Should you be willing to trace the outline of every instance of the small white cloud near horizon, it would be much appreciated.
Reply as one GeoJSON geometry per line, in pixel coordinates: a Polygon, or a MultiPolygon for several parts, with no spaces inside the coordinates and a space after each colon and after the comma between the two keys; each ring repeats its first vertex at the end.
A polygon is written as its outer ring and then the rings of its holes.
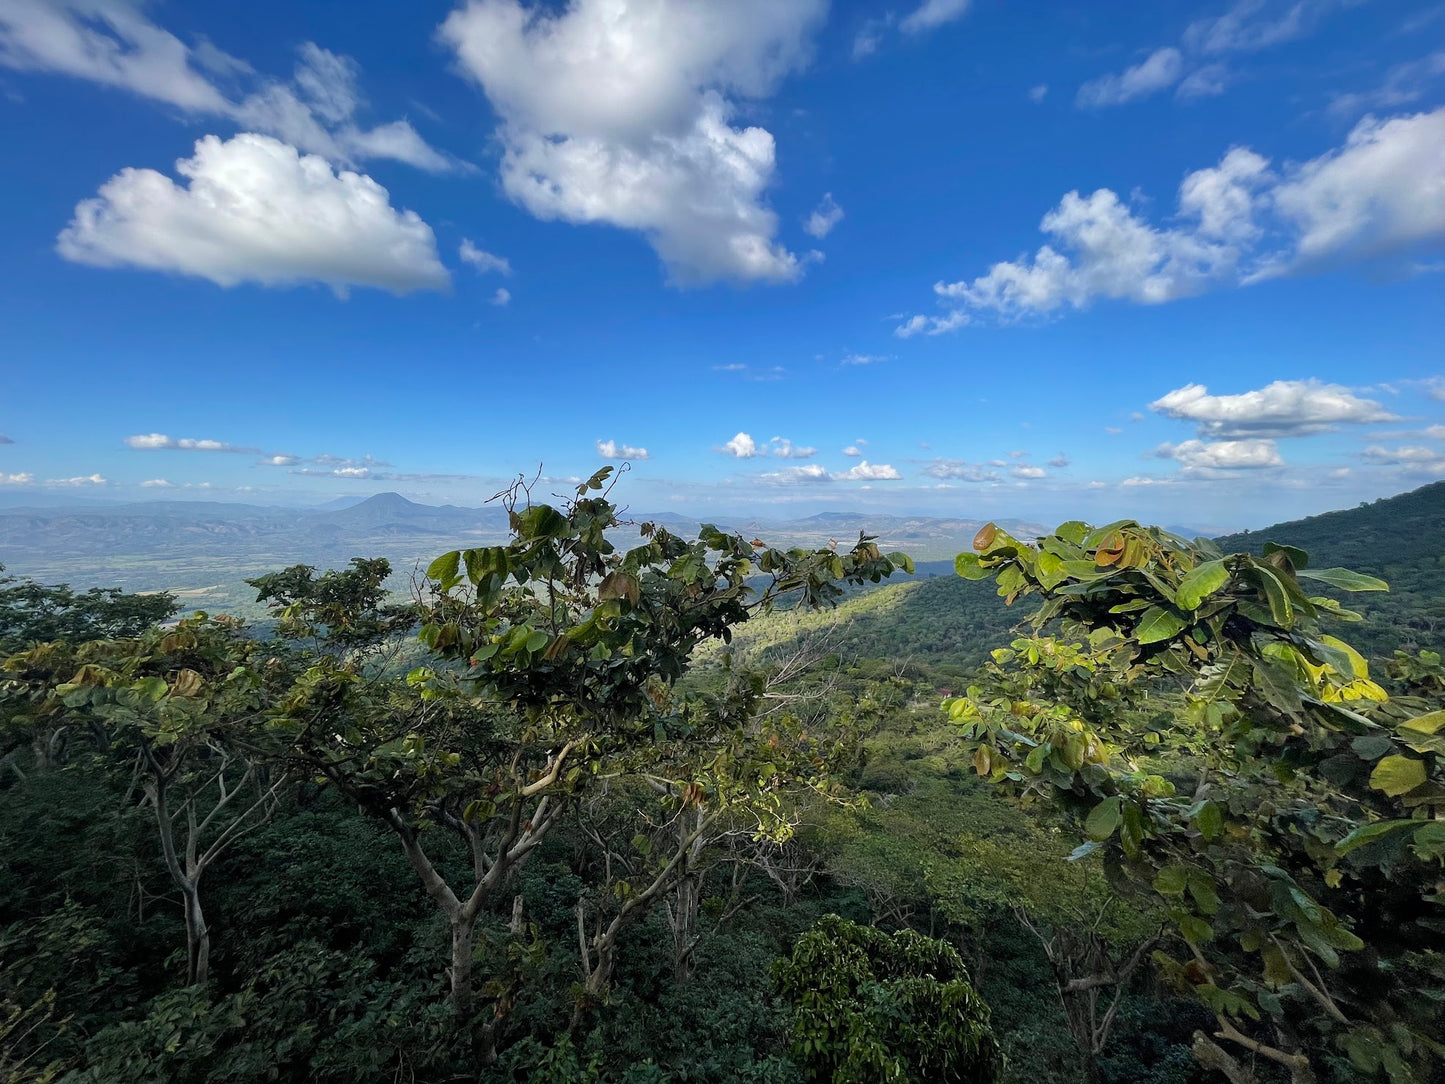
{"type": "Polygon", "coordinates": [[[496,272],[509,277],[512,273],[512,268],[508,259],[478,248],[468,239],[464,238],[459,247],[459,258],[472,266],[480,273],[496,272]]]}
{"type": "Polygon", "coordinates": [[[650,458],[648,451],[645,447],[636,447],[610,440],[599,440],[595,442],[597,453],[604,459],[646,460],[650,458]]]}
{"type": "Polygon", "coordinates": [[[775,436],[769,442],[769,454],[777,458],[792,459],[800,459],[809,458],[817,454],[818,449],[813,447],[796,445],[787,438],[775,436]]]}
{"type": "Polygon", "coordinates": [[[903,478],[901,473],[889,464],[871,464],[864,458],[855,466],[848,470],[843,472],[835,477],[850,480],[895,480],[903,478]]]}
{"type": "Polygon", "coordinates": [[[93,486],[106,486],[110,484],[109,480],[97,472],[90,475],[64,478],[47,479],[44,484],[49,487],[74,488],[93,486]]]}
{"type": "Polygon", "coordinates": [[[140,482],[141,488],[176,488],[176,484],[164,478],[155,478],[140,482]]]}
{"type": "Polygon", "coordinates": [[[392,209],[386,189],[369,177],[345,170],[335,174],[327,161],[267,136],[243,133],[225,141],[210,135],[197,140],[193,157],[176,162],[183,186],[155,170],[127,167],[102,185],[97,196],[77,204],[74,217],[57,239],[56,250],[69,261],[107,268],[129,267],[204,278],[226,288],[250,281],[271,287],[322,282],[342,298],[351,286],[370,286],[396,293],[448,289],[451,277],[439,261],[432,229],[414,212],[392,209]]]}
{"type": "Polygon", "coordinates": [[[25,486],[34,484],[34,476],[27,472],[8,473],[0,472],[0,485],[16,485],[25,486]]]}
{"type": "Polygon", "coordinates": [[[250,446],[241,446],[211,439],[183,438],[175,438],[159,433],[129,435],[123,442],[130,448],[140,450],[180,450],[218,452],[232,454],[257,455],[262,454],[258,448],[250,446]]]}
{"type": "Polygon", "coordinates": [[[836,202],[831,192],[826,192],[819,204],[804,223],[804,231],[818,240],[824,239],[844,217],[844,211],[836,202]]]}

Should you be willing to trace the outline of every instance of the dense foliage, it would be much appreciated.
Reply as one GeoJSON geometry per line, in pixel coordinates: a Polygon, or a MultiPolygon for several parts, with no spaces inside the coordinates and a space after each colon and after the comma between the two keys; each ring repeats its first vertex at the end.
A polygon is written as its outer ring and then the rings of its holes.
{"type": "Polygon", "coordinates": [[[970,576],[874,586],[911,562],[862,538],[852,550],[782,550],[708,528],[689,540],[659,528],[620,530],[603,473],[557,508],[510,492],[505,543],[444,554],[409,601],[388,594],[388,562],[361,558],[331,572],[300,565],[252,579],[272,618],[258,627],[199,613],[175,621],[172,599],[3,581],[0,596],[0,1082],[628,1082],[974,1080],[1202,1084],[1209,1080],[1427,1079],[1441,1031],[1439,781],[1445,673],[1437,653],[1408,650],[1371,666],[1322,626],[1345,616],[1340,589],[1380,586],[1367,578],[1314,569],[1288,546],[1251,558],[1130,524],[1066,527],[1033,545],[995,533],[959,565],[970,576]]]}

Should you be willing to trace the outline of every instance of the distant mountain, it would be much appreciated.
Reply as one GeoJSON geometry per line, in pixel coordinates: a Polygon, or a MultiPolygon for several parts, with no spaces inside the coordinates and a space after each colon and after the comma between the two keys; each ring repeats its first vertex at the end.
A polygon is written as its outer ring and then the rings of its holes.
{"type": "Polygon", "coordinates": [[[1389,657],[1396,648],[1441,648],[1445,643],[1445,480],[1400,495],[1333,512],[1218,538],[1217,542],[1228,551],[1258,552],[1267,541],[1297,546],[1310,554],[1310,568],[1343,567],[1380,577],[1390,584],[1390,594],[1335,594],[1349,607],[1367,616],[1362,626],[1347,626],[1339,635],[1376,656],[1389,657]]]}

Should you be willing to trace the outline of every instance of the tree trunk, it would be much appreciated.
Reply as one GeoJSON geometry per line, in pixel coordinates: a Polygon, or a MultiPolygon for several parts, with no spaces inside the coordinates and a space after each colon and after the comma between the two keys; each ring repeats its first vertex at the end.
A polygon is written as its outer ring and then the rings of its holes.
{"type": "Polygon", "coordinates": [[[198,883],[188,882],[182,885],[185,923],[188,943],[188,966],[187,985],[201,985],[207,981],[210,943],[209,933],[202,909],[198,883]]]}
{"type": "Polygon", "coordinates": [[[472,1015],[474,1007],[473,984],[472,980],[474,919],[458,914],[451,917],[452,950],[450,976],[450,1001],[455,1016],[459,1022],[467,1020],[472,1015]]]}
{"type": "Polygon", "coordinates": [[[688,873],[678,884],[669,909],[669,923],[672,931],[675,981],[681,983],[688,981],[693,974],[693,954],[697,944],[697,929],[701,898],[701,877],[695,873],[688,873]]]}

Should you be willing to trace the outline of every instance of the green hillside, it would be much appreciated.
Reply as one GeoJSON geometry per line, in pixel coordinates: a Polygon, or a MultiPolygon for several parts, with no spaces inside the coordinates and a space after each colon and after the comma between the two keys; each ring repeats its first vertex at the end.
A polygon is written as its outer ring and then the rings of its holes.
{"type": "Polygon", "coordinates": [[[1391,592],[1353,596],[1348,605],[1364,615],[1366,621],[1351,630],[1347,638],[1371,655],[1389,657],[1395,649],[1439,649],[1445,642],[1445,509],[1445,480],[1405,493],[1354,507],[1220,538],[1217,542],[1227,551],[1258,552],[1267,541],[1286,543],[1309,552],[1312,568],[1345,567],[1385,579],[1391,592]]]}

